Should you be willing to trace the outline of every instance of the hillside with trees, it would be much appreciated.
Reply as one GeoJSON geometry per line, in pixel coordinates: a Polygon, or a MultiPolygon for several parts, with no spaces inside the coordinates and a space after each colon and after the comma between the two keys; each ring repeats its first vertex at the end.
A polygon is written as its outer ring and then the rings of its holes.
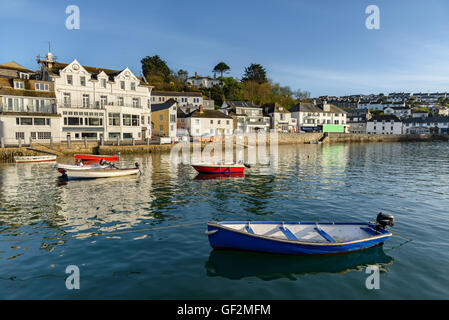
{"type": "Polygon", "coordinates": [[[221,74],[218,79],[221,80],[220,85],[216,85],[211,88],[196,88],[185,83],[188,77],[187,71],[181,69],[175,72],[169,68],[166,62],[157,55],[151,57],[147,56],[141,60],[142,68],[142,72],[147,82],[151,85],[155,87],[154,90],[180,91],[201,91],[204,96],[214,100],[216,107],[221,106],[224,100],[239,101],[249,101],[257,105],[277,102],[288,109],[300,101],[306,100],[310,98],[310,93],[299,89],[293,90],[288,86],[282,86],[268,78],[266,69],[260,64],[253,63],[245,69],[241,80],[223,75],[232,69],[224,62],[219,63],[210,71],[221,74]]]}

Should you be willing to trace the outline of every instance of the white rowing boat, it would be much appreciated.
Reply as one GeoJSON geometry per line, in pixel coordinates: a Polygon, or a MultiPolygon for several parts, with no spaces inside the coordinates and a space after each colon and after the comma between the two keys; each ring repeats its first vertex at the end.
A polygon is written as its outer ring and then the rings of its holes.
{"type": "Polygon", "coordinates": [[[83,165],[81,161],[79,164],[73,164],[75,165],[70,164],[66,164],[56,163],[54,166],[54,168],[61,172],[61,170],[84,170],[97,169],[101,169],[110,167],[110,165],[109,164],[105,165],[101,165],[97,163],[95,164],[83,165]]]}
{"type": "Polygon", "coordinates": [[[64,169],[62,168],[58,168],[58,171],[62,174],[64,178],[71,179],[94,179],[99,178],[120,177],[124,176],[135,175],[140,172],[139,165],[136,161],[135,168],[118,168],[111,165],[107,165],[106,167],[82,169],[76,168],[75,169],[71,168],[64,169]]]}
{"type": "Polygon", "coordinates": [[[14,159],[16,163],[27,163],[46,162],[51,162],[56,161],[57,156],[55,155],[45,155],[41,156],[15,156],[14,159]]]}

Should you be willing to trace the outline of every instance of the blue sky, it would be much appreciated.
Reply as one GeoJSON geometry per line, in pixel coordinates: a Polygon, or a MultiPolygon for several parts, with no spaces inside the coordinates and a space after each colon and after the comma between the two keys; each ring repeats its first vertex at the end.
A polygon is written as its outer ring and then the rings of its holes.
{"type": "Polygon", "coordinates": [[[310,91],[312,96],[409,91],[447,91],[449,86],[449,1],[443,0],[416,1],[412,0],[331,0],[289,1],[285,0],[267,1],[262,0],[192,1],[127,1],[1,0],[0,20],[2,21],[0,63],[15,61],[31,69],[37,69],[36,54],[44,55],[48,50],[48,41],[51,41],[52,51],[61,62],[70,62],[76,57],[83,65],[121,69],[127,66],[140,76],[140,58],[157,54],[163,58],[173,70],[186,69],[192,76],[195,71],[202,75],[210,75],[214,65],[223,60],[231,67],[230,75],[241,79],[245,67],[252,63],[259,63],[267,68],[269,79],[292,88],[310,91]],[[69,30],[65,28],[66,6],[76,4],[80,9],[80,30],[69,30]],[[380,8],[380,30],[369,30],[365,27],[366,7],[373,4],[380,8]]]}

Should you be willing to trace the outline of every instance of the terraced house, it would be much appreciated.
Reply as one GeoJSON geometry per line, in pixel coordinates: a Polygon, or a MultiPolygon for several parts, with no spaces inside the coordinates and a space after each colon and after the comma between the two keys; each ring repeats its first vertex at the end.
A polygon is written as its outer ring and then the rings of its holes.
{"type": "Polygon", "coordinates": [[[339,128],[341,132],[346,132],[347,128],[347,113],[341,109],[335,106],[325,102],[321,103],[306,103],[300,102],[288,110],[291,112],[293,118],[297,119],[298,129],[304,131],[326,131],[325,126],[330,127],[339,128]]]}
{"type": "Polygon", "coordinates": [[[46,58],[37,60],[41,65],[40,78],[54,84],[58,112],[62,115],[61,125],[62,129],[62,136],[64,140],[68,138],[76,140],[83,139],[98,139],[102,138],[106,140],[125,139],[132,139],[141,140],[151,137],[151,105],[150,101],[152,87],[141,78],[134,75],[132,71],[127,67],[121,70],[116,70],[84,66],[75,59],[69,63],[56,62],[52,54],[48,53],[46,58]]]}
{"type": "Polygon", "coordinates": [[[0,137],[5,145],[18,145],[19,142],[29,144],[30,139],[39,142],[48,143],[52,141],[57,142],[60,140],[60,116],[57,112],[55,92],[53,83],[36,79],[36,73],[14,62],[10,62],[5,64],[0,65],[0,137]]]}
{"type": "Polygon", "coordinates": [[[244,133],[248,133],[252,132],[263,131],[268,132],[270,128],[271,120],[269,116],[264,116],[263,112],[263,108],[255,105],[250,102],[236,101],[224,101],[220,109],[220,111],[227,115],[232,117],[234,121],[234,130],[238,130],[244,133]]]}

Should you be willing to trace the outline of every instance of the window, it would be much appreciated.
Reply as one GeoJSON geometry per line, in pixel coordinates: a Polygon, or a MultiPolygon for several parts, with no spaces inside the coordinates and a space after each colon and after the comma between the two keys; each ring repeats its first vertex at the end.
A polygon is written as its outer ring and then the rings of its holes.
{"type": "Polygon", "coordinates": [[[163,125],[160,125],[160,131],[163,131],[163,125]]]}
{"type": "Polygon", "coordinates": [[[143,116],[141,116],[141,124],[144,125],[145,123],[145,117],[143,116]]]}
{"type": "Polygon", "coordinates": [[[133,138],[132,133],[123,133],[123,139],[132,139],[133,138]]]}
{"type": "Polygon", "coordinates": [[[71,94],[69,93],[64,93],[63,96],[63,102],[65,107],[69,107],[71,104],[71,94]]]}
{"type": "Polygon", "coordinates": [[[24,132],[16,132],[16,134],[15,132],[16,140],[20,140],[19,139],[23,140],[25,139],[25,135],[24,132]]]}
{"type": "Polygon", "coordinates": [[[120,138],[120,133],[118,132],[110,132],[109,135],[109,139],[114,139],[114,140],[118,138],[119,140],[120,138]]]}
{"type": "Polygon", "coordinates": [[[19,89],[23,90],[24,88],[24,82],[20,81],[15,81],[14,83],[14,87],[15,89],[19,89]]]}
{"type": "Polygon", "coordinates": [[[45,125],[46,123],[45,118],[34,118],[34,123],[35,127],[37,125],[45,125]]]}
{"type": "Polygon", "coordinates": [[[135,91],[136,90],[136,86],[135,82],[131,82],[131,90],[135,91]]]}
{"type": "Polygon", "coordinates": [[[160,121],[164,120],[163,119],[163,115],[161,114],[159,118],[160,118],[160,121]]]}
{"type": "Polygon", "coordinates": [[[101,79],[101,84],[103,88],[106,88],[106,79],[101,79]]]}
{"type": "Polygon", "coordinates": [[[80,85],[82,86],[86,86],[86,78],[83,76],[81,76],[80,79],[80,85]]]}
{"type": "Polygon", "coordinates": [[[132,106],[135,108],[140,108],[140,105],[139,98],[133,98],[132,101],[132,106]]]}
{"type": "Polygon", "coordinates": [[[213,120],[210,120],[210,124],[213,124],[213,120]]]}
{"type": "Polygon", "coordinates": [[[132,115],[132,126],[137,126],[141,125],[139,123],[139,117],[140,119],[139,115],[132,115]]]}
{"type": "Polygon", "coordinates": [[[120,81],[120,85],[122,90],[125,90],[125,81],[120,81]]]}
{"type": "Polygon", "coordinates": [[[97,139],[97,133],[94,133],[82,132],[81,135],[82,138],[86,137],[88,139],[97,139]]]}
{"type": "Polygon", "coordinates": [[[83,94],[82,99],[83,104],[83,108],[89,108],[90,102],[89,104],[90,100],[89,102],[90,99],[89,94],[83,94]]]}
{"type": "Polygon", "coordinates": [[[100,105],[103,109],[107,104],[107,96],[101,96],[100,99],[100,105]]]}
{"type": "Polygon", "coordinates": [[[131,115],[129,114],[124,114],[122,115],[123,119],[123,125],[126,126],[131,126],[131,115]]]}
{"type": "Polygon", "coordinates": [[[67,75],[67,84],[72,85],[73,83],[73,76],[71,75],[67,75]]]}
{"type": "Polygon", "coordinates": [[[25,73],[19,72],[19,77],[22,79],[29,79],[29,74],[25,73]]]}
{"type": "Polygon", "coordinates": [[[124,106],[124,98],[122,97],[118,97],[118,106],[124,106]]]}
{"type": "Polygon", "coordinates": [[[170,122],[174,123],[175,121],[176,123],[176,115],[172,114],[170,116],[170,122]]]}
{"type": "Polygon", "coordinates": [[[91,126],[101,126],[102,124],[102,119],[100,118],[88,118],[88,125],[91,126]]]}
{"type": "Polygon", "coordinates": [[[226,120],[226,124],[229,125],[230,121],[229,123],[229,120],[226,120]]]}
{"type": "Polygon", "coordinates": [[[120,126],[120,113],[108,113],[109,125],[112,126],[120,126]]]}
{"type": "Polygon", "coordinates": [[[80,118],[76,117],[68,117],[67,120],[67,124],[70,125],[80,125],[80,118]]]}
{"type": "Polygon", "coordinates": [[[33,125],[33,118],[20,118],[20,121],[21,125],[33,125]]]}
{"type": "Polygon", "coordinates": [[[221,120],[217,120],[218,125],[222,124],[221,123],[221,120]]]}
{"type": "Polygon", "coordinates": [[[38,132],[37,134],[37,138],[42,140],[46,140],[51,139],[51,132],[38,132]]]}

